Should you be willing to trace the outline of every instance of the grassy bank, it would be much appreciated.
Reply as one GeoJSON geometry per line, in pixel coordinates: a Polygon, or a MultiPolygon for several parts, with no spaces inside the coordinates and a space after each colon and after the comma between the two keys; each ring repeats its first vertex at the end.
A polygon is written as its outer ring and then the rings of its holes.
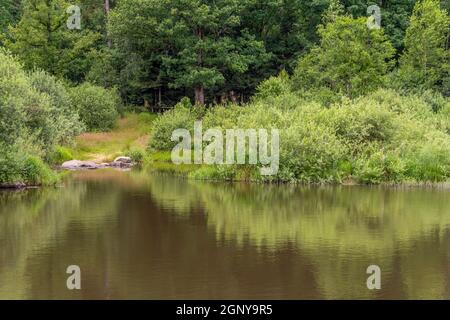
{"type": "Polygon", "coordinates": [[[148,144],[152,121],[157,115],[146,113],[137,114],[133,113],[127,113],[121,118],[117,120],[116,124],[112,130],[107,132],[90,132],[84,133],[75,138],[75,146],[67,150],[70,158],[81,160],[90,160],[99,163],[112,161],[117,156],[134,153],[144,154],[148,144]]]}

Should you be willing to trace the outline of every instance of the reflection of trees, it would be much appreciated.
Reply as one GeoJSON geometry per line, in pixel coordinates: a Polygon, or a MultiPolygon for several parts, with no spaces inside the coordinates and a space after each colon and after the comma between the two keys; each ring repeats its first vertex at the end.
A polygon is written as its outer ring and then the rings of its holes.
{"type": "Polygon", "coordinates": [[[68,180],[61,189],[48,188],[0,193],[0,297],[119,298],[345,298],[393,297],[428,298],[449,297],[450,213],[447,204],[448,190],[326,187],[306,187],[212,183],[185,180],[163,175],[134,172],[124,174],[113,171],[87,171],[79,174],[76,180],[68,180]],[[68,264],[78,264],[82,269],[84,291],[71,293],[64,286],[67,275],[64,271],[68,264]],[[382,292],[369,292],[365,286],[367,276],[365,270],[369,264],[379,264],[383,272],[382,292]]]}
{"type": "Polygon", "coordinates": [[[370,297],[370,293],[365,286],[365,270],[369,264],[378,264],[385,271],[400,270],[399,278],[385,279],[385,284],[404,288],[406,295],[412,298],[431,297],[438,298],[443,297],[448,279],[450,211],[447,203],[449,191],[440,189],[401,189],[350,187],[303,187],[236,184],[238,185],[206,183],[165,179],[163,191],[159,189],[160,183],[159,179],[152,179],[152,193],[155,199],[163,202],[167,199],[177,199],[181,203],[201,202],[206,214],[207,223],[219,239],[234,241],[241,247],[248,240],[257,247],[275,251],[292,242],[310,258],[316,270],[316,282],[326,297],[370,297]],[[170,187],[170,183],[177,184],[176,188],[170,187]]]}
{"type": "MultiPolygon", "coordinates": [[[[94,228],[99,225],[98,221],[103,221],[115,212],[117,194],[109,188],[104,194],[89,189],[86,183],[67,180],[64,185],[56,188],[44,188],[5,192],[0,192],[0,298],[5,297],[23,298],[26,294],[25,289],[32,285],[36,285],[37,289],[43,289],[49,284],[35,283],[27,277],[32,271],[43,272],[42,277],[47,273],[53,275],[55,270],[32,270],[39,266],[30,264],[34,256],[61,241],[66,237],[69,226],[72,222],[86,224],[94,228]]],[[[70,261],[72,252],[77,250],[76,246],[65,248],[67,259],[61,259],[61,284],[65,283],[65,269],[70,261]]]]}

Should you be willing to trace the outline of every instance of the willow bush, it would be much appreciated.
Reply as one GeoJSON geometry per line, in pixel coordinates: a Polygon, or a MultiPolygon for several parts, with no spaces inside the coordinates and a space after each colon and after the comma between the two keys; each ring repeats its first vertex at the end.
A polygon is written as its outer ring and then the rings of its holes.
{"type": "Polygon", "coordinates": [[[120,106],[120,98],[117,91],[114,89],[107,89],[86,82],[70,89],[70,96],[77,111],[81,119],[89,131],[106,131],[111,130],[114,126],[118,117],[118,110],[120,106]]]}
{"type": "Polygon", "coordinates": [[[72,105],[67,93],[62,84],[46,73],[38,71],[29,74],[25,72],[17,59],[4,50],[0,50],[0,164],[0,184],[13,184],[17,183],[36,184],[48,184],[54,182],[55,175],[48,167],[43,160],[47,160],[54,151],[57,144],[69,141],[82,130],[83,126],[78,119],[77,113],[72,110],[72,105]]]}
{"type": "Polygon", "coordinates": [[[450,139],[445,122],[449,116],[441,114],[449,111],[447,105],[443,104],[439,111],[424,97],[416,95],[402,95],[392,90],[381,89],[373,93],[351,100],[347,99],[327,107],[320,103],[291,97],[291,93],[282,93],[279,99],[258,99],[245,106],[228,105],[211,107],[201,115],[192,108],[180,106],[162,115],[154,126],[152,148],[156,150],[170,152],[175,143],[170,141],[172,130],[178,128],[192,130],[195,119],[203,119],[203,130],[214,128],[270,129],[277,127],[280,131],[280,167],[277,175],[272,177],[260,177],[256,166],[245,165],[194,167],[191,177],[206,179],[229,180],[265,180],[286,182],[331,183],[355,182],[369,184],[410,182],[445,181],[450,177],[450,139]],[[296,107],[286,108],[285,102],[292,98],[296,107]],[[264,101],[271,100],[270,106],[264,101]]]}

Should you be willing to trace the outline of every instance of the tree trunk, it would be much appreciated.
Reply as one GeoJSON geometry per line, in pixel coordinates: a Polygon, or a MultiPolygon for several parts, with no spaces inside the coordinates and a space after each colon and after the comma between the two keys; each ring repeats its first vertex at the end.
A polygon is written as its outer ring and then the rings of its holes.
{"type": "Polygon", "coordinates": [[[197,105],[204,106],[205,99],[204,96],[204,90],[203,86],[200,86],[195,88],[195,104],[197,105]]]}
{"type": "Polygon", "coordinates": [[[158,106],[161,107],[162,103],[162,91],[161,87],[158,87],[158,106]]]}
{"type": "MultiPolygon", "coordinates": [[[[204,92],[204,88],[201,84],[196,87],[195,88],[195,104],[200,106],[204,106],[205,101],[204,92]]],[[[199,67],[203,67],[203,51],[201,48],[197,53],[197,66],[199,67]]],[[[198,39],[199,41],[203,39],[203,30],[200,26],[194,30],[194,34],[198,39]]]]}
{"type": "MultiPolygon", "coordinates": [[[[110,10],[110,0],[104,0],[104,6],[106,18],[108,18],[110,10]]],[[[112,45],[111,40],[109,37],[109,34],[107,34],[107,44],[108,48],[111,48],[112,45]]]]}

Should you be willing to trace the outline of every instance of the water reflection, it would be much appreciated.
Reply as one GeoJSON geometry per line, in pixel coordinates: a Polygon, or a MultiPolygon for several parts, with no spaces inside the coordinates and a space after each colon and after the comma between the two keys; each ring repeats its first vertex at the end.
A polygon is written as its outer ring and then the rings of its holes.
{"type": "Polygon", "coordinates": [[[449,264],[450,234],[450,210],[448,204],[450,190],[409,188],[400,189],[356,187],[307,187],[204,183],[144,172],[89,171],[77,173],[61,187],[0,193],[0,298],[92,298],[96,299],[119,298],[197,298],[201,299],[240,298],[450,298],[449,264]],[[82,272],[82,291],[68,291],[65,286],[65,268],[71,264],[80,265],[82,272]],[[366,267],[371,264],[380,265],[382,272],[382,291],[369,291],[366,287],[366,267]]]}

